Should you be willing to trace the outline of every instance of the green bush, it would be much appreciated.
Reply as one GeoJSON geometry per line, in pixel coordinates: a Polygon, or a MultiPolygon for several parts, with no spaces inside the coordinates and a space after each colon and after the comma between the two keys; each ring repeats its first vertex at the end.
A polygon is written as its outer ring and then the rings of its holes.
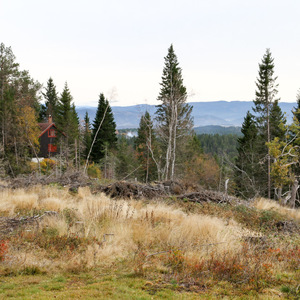
{"type": "Polygon", "coordinates": [[[90,178],[94,178],[101,179],[101,171],[99,167],[93,163],[94,164],[89,165],[87,171],[87,173],[90,178]]]}

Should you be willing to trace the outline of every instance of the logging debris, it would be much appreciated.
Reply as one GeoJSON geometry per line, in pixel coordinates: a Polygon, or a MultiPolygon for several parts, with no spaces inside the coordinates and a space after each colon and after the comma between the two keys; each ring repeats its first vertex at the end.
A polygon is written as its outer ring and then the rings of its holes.
{"type": "Polygon", "coordinates": [[[221,193],[203,189],[202,188],[195,192],[189,193],[184,193],[186,192],[184,188],[180,183],[172,181],[158,182],[152,185],[148,184],[142,184],[134,183],[123,181],[119,181],[112,184],[105,186],[98,186],[94,192],[101,192],[105,193],[108,197],[119,199],[139,199],[144,198],[150,200],[156,198],[168,197],[173,196],[175,199],[199,203],[204,202],[227,203],[236,198],[221,193]]]}
{"type": "Polygon", "coordinates": [[[28,217],[15,217],[11,218],[5,217],[0,217],[0,238],[1,236],[2,235],[8,235],[18,230],[31,225],[35,225],[37,227],[39,226],[39,222],[46,216],[53,215],[57,215],[57,212],[53,211],[45,211],[43,214],[39,215],[39,214],[34,216],[28,217]]]}

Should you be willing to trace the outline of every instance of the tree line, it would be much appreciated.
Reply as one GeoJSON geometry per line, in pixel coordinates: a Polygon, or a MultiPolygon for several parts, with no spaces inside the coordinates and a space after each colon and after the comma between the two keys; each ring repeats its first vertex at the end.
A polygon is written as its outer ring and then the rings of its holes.
{"type": "Polygon", "coordinates": [[[68,84],[64,86],[63,91],[59,94],[53,79],[49,78],[46,87],[42,90],[42,85],[31,78],[28,71],[21,71],[11,48],[1,43],[0,56],[0,82],[1,96],[0,100],[1,154],[3,173],[13,176],[31,171],[31,158],[38,155],[39,149],[39,143],[38,138],[40,131],[38,124],[46,121],[50,115],[59,130],[58,139],[59,158],[63,165],[60,170],[79,169],[87,166],[87,172],[90,166],[98,166],[104,178],[135,178],[147,182],[154,180],[173,180],[182,176],[184,167],[188,161],[183,159],[186,145],[193,142],[192,130],[193,122],[191,115],[192,107],[187,102],[187,95],[178,61],[172,45],[169,47],[164,66],[161,84],[161,89],[158,99],[161,103],[157,107],[156,118],[152,121],[147,111],[141,118],[138,138],[135,142],[132,149],[128,149],[128,142],[123,138],[117,139],[116,126],[109,100],[100,92],[96,116],[92,123],[87,113],[83,121],[79,120],[68,84]]]}
{"type": "Polygon", "coordinates": [[[200,184],[208,188],[222,189],[222,182],[229,176],[232,188],[231,192],[246,198],[264,196],[294,203],[298,188],[299,169],[299,146],[300,92],[297,97],[297,106],[293,112],[294,119],[292,124],[288,124],[279,106],[277,78],[274,74],[274,60],[268,48],[259,66],[253,110],[245,116],[241,131],[242,136],[230,135],[196,135],[193,129],[192,106],[187,103],[188,94],[183,82],[182,72],[172,44],[168,49],[164,62],[157,108],[154,118],[146,111],[141,117],[136,139],[129,139],[122,135],[117,135],[116,125],[109,101],[102,92],[99,96],[96,118],[91,122],[87,113],[84,120],[79,120],[67,82],[59,95],[52,78],[49,79],[45,88],[31,77],[28,72],[20,69],[11,48],[0,43],[0,131],[1,144],[0,149],[2,173],[13,176],[31,171],[30,166],[31,157],[37,156],[39,149],[39,122],[45,122],[50,114],[56,125],[65,134],[58,139],[60,158],[63,163],[62,170],[73,169],[89,172],[97,170],[96,175],[108,179],[135,179],[145,182],[160,180],[182,180],[191,184],[200,184]]]}

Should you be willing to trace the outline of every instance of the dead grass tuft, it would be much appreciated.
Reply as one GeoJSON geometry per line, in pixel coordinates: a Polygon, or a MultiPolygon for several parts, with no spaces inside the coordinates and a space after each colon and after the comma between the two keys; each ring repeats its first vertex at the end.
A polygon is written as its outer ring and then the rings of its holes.
{"type": "Polygon", "coordinates": [[[254,206],[259,209],[262,210],[272,210],[277,212],[291,219],[293,219],[299,222],[300,220],[300,209],[293,209],[286,207],[280,205],[279,203],[272,200],[267,199],[263,198],[259,198],[254,202],[254,206]]]}

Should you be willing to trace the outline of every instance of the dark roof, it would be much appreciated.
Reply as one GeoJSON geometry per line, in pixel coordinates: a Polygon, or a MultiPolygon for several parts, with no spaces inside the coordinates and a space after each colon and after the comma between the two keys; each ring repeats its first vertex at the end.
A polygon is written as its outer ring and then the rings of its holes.
{"type": "Polygon", "coordinates": [[[55,126],[56,127],[54,123],[50,123],[46,122],[48,123],[40,123],[38,124],[40,128],[41,131],[39,137],[40,137],[49,129],[53,126],[55,126]]]}

